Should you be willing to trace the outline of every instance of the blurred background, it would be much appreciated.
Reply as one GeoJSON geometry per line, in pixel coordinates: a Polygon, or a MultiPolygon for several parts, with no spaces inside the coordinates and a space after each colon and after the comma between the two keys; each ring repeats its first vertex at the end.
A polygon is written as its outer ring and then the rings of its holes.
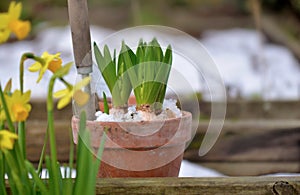
{"type": "MultiPolygon", "coordinates": [[[[300,13],[300,0],[247,0],[243,1],[235,0],[168,0],[164,1],[154,0],[88,0],[89,8],[90,24],[102,28],[93,39],[98,40],[111,32],[139,25],[163,25],[179,29],[200,40],[202,44],[206,47],[216,62],[226,85],[228,98],[233,99],[243,98],[250,99],[298,99],[300,95],[300,81],[298,77],[300,73],[298,65],[300,57],[300,27],[299,23],[300,13]],[[238,70],[240,74],[232,74],[238,70]]],[[[39,1],[29,0],[23,0],[24,9],[22,18],[32,20],[33,28],[30,39],[43,39],[37,36],[48,27],[65,27],[68,23],[67,0],[43,0],[39,1]]],[[[0,1],[0,12],[6,11],[10,1],[0,1]]],[[[67,37],[57,37],[58,46],[67,40],[61,39],[67,37]]],[[[51,37],[51,33],[44,33],[44,39],[51,37]]],[[[62,51],[63,56],[69,56],[62,51]]]]}
{"type": "MultiPolygon", "coordinates": [[[[185,154],[185,159],[196,164],[213,169],[224,175],[256,175],[289,173],[294,174],[300,172],[300,79],[300,0],[163,0],[88,0],[89,14],[92,27],[92,38],[99,40],[112,33],[122,29],[139,25],[162,25],[176,28],[187,33],[200,41],[208,51],[216,63],[225,84],[227,95],[227,113],[222,133],[213,149],[203,157],[198,157],[198,150],[209,123],[211,111],[211,101],[207,98],[205,88],[200,87],[197,92],[200,108],[200,121],[196,135],[185,154]]],[[[72,46],[68,24],[67,0],[23,0],[23,19],[29,19],[33,25],[32,33],[28,40],[16,43],[13,37],[8,44],[0,45],[0,61],[7,66],[7,70],[0,72],[1,78],[15,77],[17,73],[8,68],[12,64],[18,65],[18,59],[25,50],[40,53],[45,50],[56,52],[61,50],[63,58],[73,62],[72,46]]],[[[59,120],[70,120],[70,107],[69,110],[56,113],[59,120]]],[[[6,12],[10,1],[1,1],[0,2],[0,12],[6,12]]],[[[64,159],[67,155],[68,147],[62,147],[60,158],[64,159]]],[[[32,114],[31,118],[34,122],[43,117],[39,114],[32,114]]],[[[193,77],[196,83],[204,82],[200,75],[193,77]]],[[[201,176],[201,171],[190,171],[191,176],[201,176]]],[[[43,90],[38,91],[33,97],[39,98],[43,96],[43,90]]],[[[33,153],[37,143],[29,143],[33,153]]],[[[58,136],[61,144],[66,144],[62,136],[58,136]]],[[[33,109],[40,110],[42,105],[36,104],[33,109]]],[[[32,128],[40,128],[37,123],[32,122],[32,128]]],[[[43,136],[37,131],[34,136],[43,136]]],[[[58,122],[61,128],[65,128],[63,124],[58,122]]],[[[36,158],[33,154],[32,161],[36,158]]],[[[63,136],[68,137],[68,133],[63,136]]]]}
{"type": "MultiPolygon", "coordinates": [[[[88,0],[91,24],[98,25],[116,30],[122,29],[133,25],[152,24],[157,24],[171,26],[185,31],[193,35],[198,36],[204,29],[221,29],[233,27],[243,27],[252,28],[255,26],[253,20],[253,12],[258,11],[255,4],[260,4],[264,15],[270,16],[290,34],[294,36],[299,36],[299,29],[297,29],[298,19],[300,15],[300,4],[298,0],[247,0],[243,1],[235,0],[167,0],[163,1],[155,0],[88,0]]],[[[29,19],[36,24],[47,21],[53,24],[61,24],[63,25],[68,23],[67,4],[67,0],[42,0],[38,1],[30,0],[23,0],[24,8],[23,14],[25,18],[29,19]]],[[[10,1],[1,1],[0,6],[0,11],[6,11],[10,1]]]]}
{"type": "MultiPolygon", "coordinates": [[[[291,35],[299,37],[299,29],[297,29],[298,20],[300,15],[300,5],[299,0],[247,0],[243,1],[235,0],[167,0],[163,1],[155,0],[88,0],[91,24],[98,25],[116,30],[122,29],[133,25],[154,24],[171,26],[197,36],[204,30],[209,29],[221,29],[233,27],[241,27],[254,28],[253,13],[259,11],[257,6],[261,7],[263,14],[273,18],[273,20],[291,35]]],[[[23,14],[24,18],[30,19],[35,25],[47,21],[47,23],[64,25],[68,23],[67,0],[42,0],[38,1],[30,0],[23,0],[24,8],[23,14]]],[[[6,11],[10,1],[1,1],[0,6],[0,11],[6,11]]]]}

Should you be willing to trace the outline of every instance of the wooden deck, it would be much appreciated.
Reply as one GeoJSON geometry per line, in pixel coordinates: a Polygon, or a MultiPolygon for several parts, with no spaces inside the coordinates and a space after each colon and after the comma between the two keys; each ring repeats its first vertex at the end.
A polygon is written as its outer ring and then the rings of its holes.
{"type": "MultiPolygon", "coordinates": [[[[203,194],[207,195],[226,194],[267,195],[300,195],[300,177],[219,177],[217,178],[125,178],[98,178],[96,184],[96,193],[94,194],[101,195],[128,194],[132,195],[137,194],[147,194],[151,195],[164,194],[180,195],[185,194],[203,194]]],[[[7,184],[6,189],[8,193],[11,192],[7,184]]]]}

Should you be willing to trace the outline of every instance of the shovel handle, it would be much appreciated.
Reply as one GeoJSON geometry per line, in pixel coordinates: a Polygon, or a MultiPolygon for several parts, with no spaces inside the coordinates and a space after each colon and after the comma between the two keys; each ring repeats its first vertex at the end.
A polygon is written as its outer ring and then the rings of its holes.
{"type": "MultiPolygon", "coordinates": [[[[87,0],[68,0],[69,20],[71,28],[73,47],[73,51],[75,59],[75,62],[78,74],[82,74],[82,78],[89,76],[90,73],[92,73],[92,64],[91,43],[88,11],[87,0]]],[[[86,103],[83,107],[79,107],[73,104],[74,111],[77,116],[83,111],[85,111],[87,115],[86,115],[88,120],[94,120],[95,116],[94,114],[96,110],[95,107],[94,94],[92,94],[90,84],[89,86],[84,87],[84,91],[90,95],[90,98],[87,104],[86,103]]]]}
{"type": "Polygon", "coordinates": [[[92,62],[91,47],[91,43],[89,23],[87,0],[68,0],[69,21],[70,23],[72,35],[73,49],[75,60],[76,67],[79,74],[88,74],[92,72],[92,62]]]}

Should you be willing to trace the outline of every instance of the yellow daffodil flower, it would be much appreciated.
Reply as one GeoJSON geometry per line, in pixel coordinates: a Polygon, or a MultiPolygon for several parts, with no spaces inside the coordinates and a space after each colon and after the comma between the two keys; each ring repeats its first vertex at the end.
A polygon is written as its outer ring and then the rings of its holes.
{"type": "Polygon", "coordinates": [[[17,3],[13,1],[12,1],[9,6],[8,12],[6,13],[1,13],[0,16],[0,43],[6,42],[8,39],[11,33],[14,33],[16,37],[20,40],[26,38],[29,33],[31,29],[31,25],[29,21],[23,21],[19,19],[21,14],[22,7],[22,3],[21,2],[17,3]]]}
{"type": "Polygon", "coordinates": [[[60,57],[60,53],[52,54],[47,53],[49,52],[44,52],[41,57],[41,58],[43,61],[43,63],[37,61],[28,68],[28,70],[32,72],[36,72],[39,71],[39,76],[37,82],[38,83],[42,78],[46,70],[48,69],[54,73],[60,68],[62,67],[62,60],[60,57]]]}
{"type": "Polygon", "coordinates": [[[14,141],[18,138],[17,134],[11,132],[7,130],[0,130],[0,150],[8,149],[9,150],[13,149],[14,143],[14,141]]]}
{"type": "Polygon", "coordinates": [[[90,77],[86,77],[73,86],[70,86],[65,89],[58,91],[55,94],[54,92],[54,97],[56,98],[60,98],[60,99],[57,106],[58,109],[61,109],[68,105],[73,97],[75,101],[78,105],[82,106],[88,102],[89,98],[89,94],[86,93],[81,90],[81,89],[89,83],[91,79],[90,77]]]}
{"type": "Polygon", "coordinates": [[[30,90],[22,94],[20,90],[15,90],[11,96],[6,95],[7,104],[10,115],[12,121],[15,122],[25,121],[29,115],[30,109],[31,111],[31,105],[27,102],[29,102],[30,98],[31,91],[30,90]]]}

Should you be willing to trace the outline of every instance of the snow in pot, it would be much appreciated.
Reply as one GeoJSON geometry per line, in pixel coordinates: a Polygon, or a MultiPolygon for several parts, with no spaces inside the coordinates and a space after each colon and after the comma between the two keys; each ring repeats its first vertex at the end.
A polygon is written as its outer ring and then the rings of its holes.
{"type": "Polygon", "coordinates": [[[110,109],[110,114],[107,114],[100,111],[96,112],[96,121],[113,121],[117,122],[136,121],[134,122],[144,121],[163,120],[173,118],[178,118],[182,116],[182,114],[180,110],[176,105],[177,101],[173,99],[166,99],[163,104],[162,111],[160,114],[156,115],[155,113],[151,112],[147,112],[139,110],[136,110],[136,106],[132,106],[128,107],[128,112],[126,113],[122,110],[118,109],[114,109],[114,108],[110,109]]]}

